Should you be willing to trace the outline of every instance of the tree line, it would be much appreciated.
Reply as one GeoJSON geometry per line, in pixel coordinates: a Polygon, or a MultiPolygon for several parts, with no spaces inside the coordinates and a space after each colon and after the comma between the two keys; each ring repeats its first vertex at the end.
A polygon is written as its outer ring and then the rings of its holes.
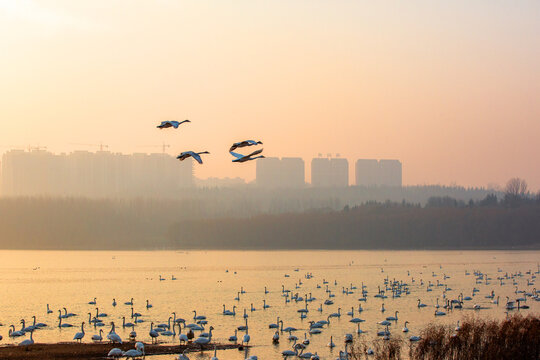
{"type": "Polygon", "coordinates": [[[207,249],[343,249],[504,248],[538,246],[540,237],[540,196],[530,194],[521,182],[501,192],[472,197],[468,200],[449,196],[447,192],[437,192],[423,202],[401,201],[366,201],[359,204],[357,198],[343,204],[346,198],[333,197],[329,189],[326,197],[306,196],[304,200],[290,196],[291,192],[267,191],[264,196],[281,194],[274,199],[276,207],[261,207],[257,199],[231,191],[208,191],[204,201],[196,197],[180,199],[98,199],[76,198],[0,198],[0,248],[5,249],[207,249]]]}
{"type": "Polygon", "coordinates": [[[441,203],[449,203],[450,199],[432,200],[439,205],[422,207],[418,204],[402,203],[381,203],[371,202],[360,206],[346,207],[341,211],[316,211],[298,214],[261,215],[245,219],[220,219],[181,221],[172,227],[169,236],[174,247],[204,249],[212,248],[227,249],[231,248],[250,249],[486,249],[537,248],[540,244],[540,202],[533,202],[511,207],[500,204],[490,206],[463,204],[463,206],[440,206],[441,203]]]}

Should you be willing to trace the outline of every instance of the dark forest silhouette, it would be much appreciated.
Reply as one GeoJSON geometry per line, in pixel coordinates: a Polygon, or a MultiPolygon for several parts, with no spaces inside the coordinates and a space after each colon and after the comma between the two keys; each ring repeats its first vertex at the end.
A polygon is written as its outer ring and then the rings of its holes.
{"type": "Polygon", "coordinates": [[[354,206],[345,205],[336,210],[340,201],[332,198],[306,199],[301,211],[275,211],[277,209],[288,209],[290,204],[297,206],[297,199],[274,198],[274,211],[261,211],[255,200],[242,196],[225,198],[217,191],[207,195],[205,202],[198,198],[178,200],[148,199],[108,200],[57,198],[0,198],[0,248],[9,249],[263,249],[455,249],[478,248],[537,248],[540,243],[540,199],[527,193],[506,193],[502,195],[487,194],[484,198],[466,201],[448,196],[432,196],[423,204],[404,201],[398,202],[368,202],[354,206]]]}
{"type": "Polygon", "coordinates": [[[530,248],[540,245],[540,202],[531,200],[516,204],[496,203],[494,196],[489,196],[480,201],[467,203],[450,198],[431,198],[425,207],[407,203],[370,203],[352,208],[346,207],[341,211],[320,211],[298,214],[262,215],[247,219],[222,219],[182,221],[174,226],[170,235],[173,244],[180,248],[224,248],[265,249],[443,249],[530,248]]]}

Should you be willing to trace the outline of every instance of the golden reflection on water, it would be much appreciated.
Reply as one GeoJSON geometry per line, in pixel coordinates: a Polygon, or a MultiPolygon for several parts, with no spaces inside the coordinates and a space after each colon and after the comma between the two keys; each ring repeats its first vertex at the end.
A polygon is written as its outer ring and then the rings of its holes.
{"type": "MultiPolygon", "coordinates": [[[[150,322],[166,322],[173,311],[192,323],[193,310],[208,317],[209,325],[214,326],[214,340],[224,342],[244,320],[242,316],[245,307],[249,316],[250,345],[256,345],[250,352],[264,359],[279,359],[282,350],[291,349],[286,334],[282,334],[279,346],[272,345],[273,330],[267,328],[279,315],[286,325],[302,329],[295,334],[302,340],[311,320],[322,320],[341,307],[343,316],[332,321],[322,334],[309,336],[311,343],[306,351],[317,352],[324,359],[333,359],[343,346],[343,334],[356,332],[356,325],[349,322],[347,312],[361,304],[364,311],[353,315],[366,320],[359,326],[368,333],[359,336],[374,337],[380,327],[376,324],[399,309],[398,324],[391,326],[392,335],[400,335],[405,320],[409,321],[410,335],[417,335],[420,328],[428,322],[454,323],[467,314],[500,318],[505,316],[504,304],[507,295],[512,299],[524,295],[515,293],[516,287],[509,278],[502,287],[496,278],[505,274],[523,273],[516,279],[518,290],[532,291],[534,285],[527,285],[538,268],[540,251],[215,251],[0,251],[0,283],[2,287],[0,302],[0,333],[4,338],[1,343],[18,343],[25,338],[8,338],[8,326],[14,324],[18,330],[21,318],[30,324],[32,315],[50,326],[34,333],[35,342],[71,341],[83,321],[88,322],[88,312],[95,314],[95,308],[109,315],[104,322],[114,321],[119,335],[126,340],[131,329],[122,327],[122,315],[131,322],[131,309],[123,303],[133,298],[135,311],[142,313],[145,322],[137,326],[138,340],[150,341],[148,334],[150,322]],[[446,294],[450,300],[462,293],[471,296],[474,286],[479,289],[471,301],[466,301],[463,310],[455,310],[442,318],[433,316],[437,297],[443,305],[443,286],[434,286],[433,291],[427,292],[428,280],[435,284],[438,280],[451,288],[446,294]],[[395,298],[379,299],[374,297],[386,277],[410,283],[411,294],[395,298]],[[305,306],[303,301],[286,303],[281,291],[282,285],[301,296],[311,293],[318,299],[310,303],[308,317],[301,320],[297,310],[305,306]],[[74,328],[58,329],[58,310],[64,307],[79,315],[64,321],[74,324],[74,328]],[[334,305],[324,306],[322,314],[317,309],[328,296],[322,283],[325,278],[334,294],[334,305]],[[489,274],[489,284],[475,282],[474,269],[489,274]],[[367,302],[358,302],[362,282],[369,292],[367,302]],[[237,316],[222,316],[223,304],[229,309],[237,305],[237,316]],[[493,289],[501,304],[497,306],[485,297],[493,289]],[[332,334],[337,345],[332,354],[326,346],[332,334]],[[357,286],[352,295],[343,294],[342,287],[357,286]],[[420,310],[416,305],[418,297],[429,306],[420,310]],[[245,292],[238,301],[233,300],[242,286],[245,292]],[[475,303],[488,309],[477,311],[471,309],[475,303]],[[53,310],[53,314],[46,314],[46,303],[53,310]],[[271,307],[263,311],[263,298],[271,307]],[[308,271],[314,275],[312,279],[303,278],[308,271]],[[97,300],[97,306],[88,304],[95,296],[97,300]],[[383,315],[380,310],[383,301],[387,310],[383,315]],[[154,306],[146,310],[146,299],[154,306]],[[112,307],[113,297],[117,300],[118,306],[112,307]],[[257,311],[249,311],[252,302],[257,311]],[[265,285],[270,292],[264,295],[265,285]],[[420,278],[426,283],[420,287],[420,278]],[[466,277],[465,269],[472,274],[466,277]],[[532,275],[524,274],[531,269],[532,275]],[[160,275],[167,280],[159,281],[160,275]]],[[[232,349],[218,358],[244,359],[244,353],[232,349]]],[[[539,313],[539,302],[528,299],[530,309],[521,311],[539,313]]],[[[100,330],[87,326],[85,341],[100,330]]],[[[211,353],[189,357],[210,359],[211,353]]],[[[177,337],[160,339],[177,342],[177,337]]],[[[172,355],[155,358],[172,359],[172,355]]]]}

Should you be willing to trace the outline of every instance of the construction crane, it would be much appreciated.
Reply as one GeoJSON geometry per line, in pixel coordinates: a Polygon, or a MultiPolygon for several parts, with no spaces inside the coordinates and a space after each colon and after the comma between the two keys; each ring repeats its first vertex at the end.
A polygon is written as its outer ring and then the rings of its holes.
{"type": "Polygon", "coordinates": [[[27,148],[29,152],[32,151],[36,151],[45,150],[48,148],[45,146],[36,145],[38,146],[27,145],[29,146],[27,148]]]}
{"type": "Polygon", "coordinates": [[[101,142],[98,144],[93,144],[75,143],[69,143],[72,145],[90,147],[99,147],[99,151],[104,151],[104,149],[108,149],[109,147],[109,146],[101,142]]]}
{"type": "Polygon", "coordinates": [[[166,149],[171,147],[171,145],[164,143],[160,144],[162,145],[150,145],[140,146],[143,147],[161,147],[163,155],[164,154],[166,153],[166,149]]]}

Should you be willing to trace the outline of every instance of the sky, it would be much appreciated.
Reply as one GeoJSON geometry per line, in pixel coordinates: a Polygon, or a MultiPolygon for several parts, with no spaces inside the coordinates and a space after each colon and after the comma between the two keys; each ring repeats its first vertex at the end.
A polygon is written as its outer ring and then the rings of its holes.
{"type": "Polygon", "coordinates": [[[142,1],[0,0],[0,153],[15,147],[43,146],[54,153],[85,149],[95,151],[102,142],[113,152],[160,152],[163,143],[172,145],[166,151],[172,155],[187,150],[212,152],[194,172],[197,177],[243,177],[251,181],[255,175],[255,163],[233,164],[227,150],[231,143],[246,139],[262,140],[266,156],[296,156],[305,158],[308,178],[310,158],[329,153],[349,159],[352,181],[356,158],[399,159],[403,162],[403,181],[405,185],[434,184],[473,186],[502,185],[515,175],[526,179],[533,190],[540,187],[540,1],[461,0],[449,1],[417,0],[402,1],[320,0],[246,0],[142,1]],[[155,127],[160,121],[189,119],[193,122],[175,131],[160,131],[155,127]]]}

